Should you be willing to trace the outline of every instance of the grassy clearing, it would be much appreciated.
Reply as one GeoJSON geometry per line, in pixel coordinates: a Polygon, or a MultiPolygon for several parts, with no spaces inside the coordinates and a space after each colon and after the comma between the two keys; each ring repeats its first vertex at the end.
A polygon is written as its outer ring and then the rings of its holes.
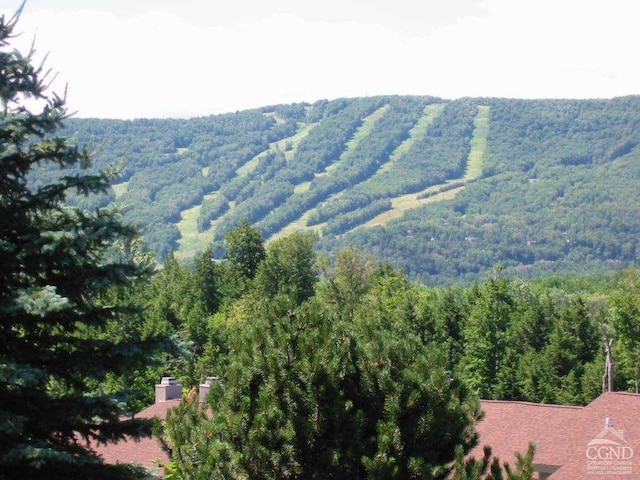
{"type": "MultiPolygon", "coordinates": [[[[184,259],[192,258],[207,247],[213,241],[213,229],[203,232],[198,232],[197,225],[197,219],[202,205],[197,205],[181,212],[181,221],[176,224],[180,232],[181,236],[179,242],[179,248],[175,255],[177,258],[184,259]]],[[[205,195],[205,199],[212,198],[215,194],[205,195]]]]}
{"type": "Polygon", "coordinates": [[[268,112],[264,113],[264,116],[273,118],[276,122],[278,124],[286,123],[284,122],[287,121],[280,116],[280,115],[275,112],[268,112]]]}
{"type": "MultiPolygon", "coordinates": [[[[419,198],[420,194],[409,194],[393,198],[392,201],[392,209],[380,214],[365,224],[365,227],[372,227],[381,225],[385,225],[391,221],[399,218],[407,211],[429,203],[452,199],[465,187],[461,186],[456,188],[435,194],[426,198],[419,198]]],[[[438,185],[427,189],[423,193],[430,192],[442,188],[442,185],[438,185]]]]}
{"type": "Polygon", "coordinates": [[[290,137],[287,137],[276,142],[270,142],[269,149],[260,153],[244,164],[236,170],[236,174],[241,177],[249,175],[257,166],[261,158],[265,156],[269,151],[278,150],[283,152],[287,161],[291,160],[299,143],[309,132],[315,123],[311,124],[300,124],[297,132],[290,137]]]}
{"type": "Polygon", "coordinates": [[[470,143],[471,147],[468,159],[467,168],[464,179],[469,180],[477,179],[482,175],[483,159],[487,144],[487,138],[489,123],[489,118],[490,106],[478,106],[478,113],[474,120],[474,132],[470,143]]]}
{"type": "Polygon", "coordinates": [[[326,172],[330,172],[338,168],[343,161],[350,156],[353,151],[358,145],[362,141],[370,135],[375,125],[375,122],[383,116],[389,108],[389,105],[385,105],[363,119],[363,123],[357,130],[349,142],[347,142],[346,147],[338,160],[326,168],[326,172]]]}
{"type": "Polygon", "coordinates": [[[444,109],[445,104],[431,104],[426,106],[421,117],[412,128],[411,128],[407,139],[398,146],[390,156],[390,162],[385,163],[378,171],[377,173],[382,173],[391,169],[392,165],[399,157],[407,152],[416,141],[424,136],[428,128],[432,123],[434,119],[440,115],[444,109]]]}
{"type": "Polygon", "coordinates": [[[392,199],[392,209],[379,215],[364,225],[370,227],[387,224],[391,221],[400,217],[408,210],[430,203],[452,199],[465,187],[462,186],[434,194],[425,198],[418,198],[423,194],[431,194],[445,188],[449,184],[453,182],[468,181],[479,178],[482,174],[483,159],[487,144],[490,107],[486,106],[478,106],[478,113],[474,120],[474,130],[470,145],[470,152],[468,157],[467,168],[463,179],[455,179],[439,185],[432,186],[418,194],[410,194],[397,197],[392,199]]]}
{"type": "Polygon", "coordinates": [[[306,137],[313,127],[317,125],[317,123],[311,123],[307,124],[301,123],[298,127],[298,131],[292,136],[276,142],[276,144],[284,153],[287,161],[291,161],[293,158],[295,152],[300,141],[306,137]]]}
{"type": "Polygon", "coordinates": [[[310,180],[302,183],[298,184],[294,187],[294,193],[304,193],[308,191],[310,188],[311,184],[310,180]]]}
{"type": "Polygon", "coordinates": [[[250,160],[245,163],[236,170],[236,176],[241,177],[247,176],[257,167],[260,157],[264,154],[259,154],[250,160]]]}
{"type": "Polygon", "coordinates": [[[311,227],[307,226],[307,221],[309,214],[310,216],[311,211],[308,211],[301,217],[297,220],[289,224],[281,230],[276,234],[271,237],[270,240],[284,237],[298,231],[305,232],[315,232],[319,233],[326,223],[315,225],[311,227]]]}

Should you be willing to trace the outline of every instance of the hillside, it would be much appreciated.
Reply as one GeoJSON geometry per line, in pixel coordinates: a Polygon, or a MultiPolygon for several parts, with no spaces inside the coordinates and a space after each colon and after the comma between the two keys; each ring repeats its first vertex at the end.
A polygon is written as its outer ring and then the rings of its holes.
{"type": "MultiPolygon", "coordinates": [[[[278,105],[234,113],[182,120],[136,120],[68,119],[64,133],[97,148],[94,169],[123,163],[121,178],[99,202],[120,204],[126,220],[140,226],[151,249],[162,259],[171,251],[186,259],[218,240],[243,217],[259,227],[266,239],[299,229],[316,231],[320,235],[319,250],[327,253],[351,244],[358,244],[429,285],[486,278],[499,263],[506,273],[525,277],[572,273],[597,273],[638,264],[640,157],[640,96],[601,100],[525,100],[490,98],[468,98],[451,101],[433,97],[390,96],[327,100],[309,104],[278,105]]],[[[41,178],[55,172],[40,172],[41,178]]]]}

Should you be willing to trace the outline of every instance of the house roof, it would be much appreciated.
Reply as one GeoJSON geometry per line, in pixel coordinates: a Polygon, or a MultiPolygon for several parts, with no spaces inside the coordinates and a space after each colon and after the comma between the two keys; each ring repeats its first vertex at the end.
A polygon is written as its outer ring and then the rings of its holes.
{"type": "MultiPolygon", "coordinates": [[[[110,464],[123,463],[129,463],[141,465],[153,475],[157,477],[163,477],[163,468],[159,465],[168,463],[169,459],[168,455],[160,446],[158,440],[154,437],[147,437],[137,440],[127,438],[115,444],[102,445],[96,448],[97,453],[105,462],[110,464]]],[[[169,409],[179,404],[180,399],[175,399],[162,402],[157,402],[136,415],[137,418],[151,419],[152,418],[165,419],[169,409]]]]}
{"type": "Polygon", "coordinates": [[[482,458],[482,448],[486,445],[491,446],[492,454],[498,457],[501,462],[515,463],[514,452],[525,454],[530,442],[535,442],[536,446],[535,464],[553,465],[557,467],[562,465],[571,448],[571,437],[567,434],[571,429],[571,425],[583,407],[564,406],[510,401],[497,401],[485,400],[480,403],[485,414],[483,421],[478,423],[479,442],[471,454],[477,458],[482,458]]]}
{"type": "Polygon", "coordinates": [[[611,392],[603,394],[585,407],[576,407],[504,401],[481,401],[485,416],[478,424],[479,444],[470,454],[481,459],[483,445],[491,445],[493,454],[503,462],[515,463],[514,452],[526,453],[529,442],[536,442],[536,454],[534,460],[537,471],[550,474],[548,480],[628,480],[640,478],[640,395],[618,392],[611,392]]]}
{"type": "Polygon", "coordinates": [[[572,438],[572,447],[561,468],[549,480],[598,479],[623,479],[627,480],[640,478],[640,395],[620,392],[610,392],[602,395],[585,407],[580,413],[575,422],[565,434],[572,438]]]}
{"type": "MultiPolygon", "coordinates": [[[[479,443],[469,454],[480,459],[483,455],[482,448],[486,445],[491,446],[493,455],[498,457],[501,462],[515,463],[514,452],[526,453],[529,442],[537,444],[534,462],[538,472],[549,474],[548,480],[633,480],[640,478],[640,395],[620,392],[612,392],[603,394],[585,407],[539,404],[527,402],[484,400],[480,403],[486,416],[478,423],[479,443]]],[[[168,456],[160,447],[156,438],[145,438],[138,441],[130,440],[98,447],[98,454],[108,463],[133,463],[141,465],[157,476],[163,476],[159,464],[168,462],[168,456]]],[[[139,413],[137,417],[165,419],[169,408],[177,405],[180,399],[156,403],[139,413]]]]}

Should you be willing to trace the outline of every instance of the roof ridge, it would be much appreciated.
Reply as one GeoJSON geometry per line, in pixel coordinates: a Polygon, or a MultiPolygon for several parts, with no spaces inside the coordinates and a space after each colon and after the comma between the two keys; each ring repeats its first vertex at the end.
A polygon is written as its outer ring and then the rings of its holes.
{"type": "Polygon", "coordinates": [[[507,404],[524,405],[528,405],[538,407],[547,407],[569,409],[574,409],[581,410],[585,408],[584,406],[569,405],[551,404],[547,404],[532,402],[525,401],[507,400],[502,400],[484,399],[479,401],[482,403],[494,403],[507,404]]]}
{"type": "Polygon", "coordinates": [[[640,397],[640,393],[631,392],[617,391],[612,391],[610,392],[605,392],[595,399],[594,400],[601,397],[601,396],[610,395],[620,395],[629,396],[640,397]]]}

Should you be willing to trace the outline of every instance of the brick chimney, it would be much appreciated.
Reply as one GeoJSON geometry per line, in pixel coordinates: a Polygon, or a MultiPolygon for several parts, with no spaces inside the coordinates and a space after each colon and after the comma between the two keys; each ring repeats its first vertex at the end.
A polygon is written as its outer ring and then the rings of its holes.
{"type": "Polygon", "coordinates": [[[180,399],[182,395],[182,385],[178,384],[174,377],[162,377],[160,384],[155,384],[155,402],[157,403],[175,399],[180,399]]]}
{"type": "Polygon", "coordinates": [[[219,380],[219,377],[215,376],[210,376],[212,377],[206,377],[204,383],[199,385],[199,401],[202,402],[204,401],[206,397],[209,392],[210,388],[214,382],[219,380]]]}

